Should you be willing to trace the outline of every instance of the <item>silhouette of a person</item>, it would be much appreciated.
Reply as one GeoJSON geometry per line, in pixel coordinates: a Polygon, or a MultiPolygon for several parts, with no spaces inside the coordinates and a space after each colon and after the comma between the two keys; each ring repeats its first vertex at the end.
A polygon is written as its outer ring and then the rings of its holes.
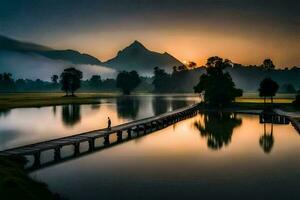
{"type": "Polygon", "coordinates": [[[111,120],[108,116],[108,129],[111,129],[111,120]]]}

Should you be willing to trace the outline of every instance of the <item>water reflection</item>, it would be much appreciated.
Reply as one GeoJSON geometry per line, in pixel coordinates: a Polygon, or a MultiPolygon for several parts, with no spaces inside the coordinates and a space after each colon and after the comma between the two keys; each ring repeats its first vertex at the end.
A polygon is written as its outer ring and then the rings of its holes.
{"type": "Polygon", "coordinates": [[[80,107],[80,105],[76,104],[72,104],[68,105],[63,105],[62,108],[62,120],[64,124],[64,125],[69,126],[73,126],[79,122],[80,122],[81,118],[80,107]]]}
{"type": "Polygon", "coordinates": [[[0,109],[0,117],[5,117],[10,113],[10,109],[0,109]]]}
{"type": "Polygon", "coordinates": [[[261,147],[265,153],[270,153],[272,149],[274,144],[273,129],[273,123],[270,124],[271,128],[270,126],[270,130],[271,131],[267,132],[266,123],[264,123],[264,133],[259,139],[259,143],[261,147]]]}
{"type": "MultiPolygon", "coordinates": [[[[220,114],[204,113],[176,124],[176,129],[169,127],[140,138],[138,142],[134,139],[114,146],[103,151],[97,151],[93,153],[88,153],[78,159],[70,159],[59,164],[30,173],[31,177],[47,183],[52,191],[56,192],[69,199],[76,200],[87,199],[91,200],[104,199],[128,199],[135,200],[172,198],[172,199],[267,199],[299,199],[300,158],[300,137],[292,125],[274,124],[273,136],[276,141],[276,148],[272,148],[272,156],[266,156],[258,144],[259,139],[263,133],[264,127],[259,121],[259,116],[255,115],[240,114],[236,116],[224,113],[220,114]],[[208,136],[217,140],[222,140],[223,148],[219,151],[212,151],[210,147],[206,149],[208,136]],[[200,126],[208,132],[206,136],[200,136],[198,127],[200,126]],[[212,124],[217,124],[221,131],[211,130],[212,124]],[[194,126],[195,121],[199,122],[198,126],[194,126]],[[225,140],[229,144],[225,149],[225,140]],[[218,136],[224,134],[228,136],[218,136]]],[[[272,133],[270,124],[266,124],[266,134],[272,133]]],[[[102,145],[103,140],[99,140],[97,144],[102,145]]],[[[84,106],[82,106],[82,114],[84,114],[84,106]]]]}
{"type": "Polygon", "coordinates": [[[202,137],[207,138],[207,145],[210,149],[217,150],[221,149],[222,147],[227,145],[230,143],[232,135],[234,129],[242,124],[242,120],[241,119],[236,117],[236,114],[231,113],[211,112],[203,114],[204,119],[203,122],[199,121],[195,121],[194,125],[199,131],[202,137]]]}
{"type": "Polygon", "coordinates": [[[91,104],[91,109],[94,110],[99,110],[100,108],[100,104],[91,104]]]}
{"type": "Polygon", "coordinates": [[[139,98],[135,97],[127,96],[123,96],[125,97],[119,97],[116,102],[117,104],[117,112],[119,117],[127,119],[136,119],[139,111],[140,102],[139,98]]]}
{"type": "Polygon", "coordinates": [[[148,117],[170,111],[181,106],[190,105],[200,101],[196,95],[165,95],[161,96],[151,95],[135,95],[137,96],[103,98],[99,99],[100,104],[82,105],[68,105],[50,106],[38,108],[19,108],[0,111],[0,150],[52,139],[63,137],[88,131],[107,127],[107,117],[109,116],[112,120],[112,125],[114,126],[134,120],[148,117]],[[14,131],[18,133],[17,137],[10,138],[10,142],[6,140],[7,137],[6,130],[14,131]]]}
{"type": "Polygon", "coordinates": [[[155,96],[157,97],[153,97],[152,102],[152,106],[154,114],[154,115],[158,115],[164,113],[168,111],[170,107],[170,103],[165,97],[159,96],[155,96]]]}
{"type": "Polygon", "coordinates": [[[55,105],[52,107],[53,115],[56,116],[57,108],[55,105]]]}
{"type": "Polygon", "coordinates": [[[185,107],[189,105],[188,101],[176,100],[172,101],[171,102],[172,108],[173,110],[181,108],[181,107],[185,107]]]}

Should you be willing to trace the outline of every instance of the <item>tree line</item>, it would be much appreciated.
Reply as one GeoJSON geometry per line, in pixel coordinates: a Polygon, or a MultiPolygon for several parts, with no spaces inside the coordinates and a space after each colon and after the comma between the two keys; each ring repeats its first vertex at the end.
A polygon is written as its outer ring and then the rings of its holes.
{"type": "MultiPolygon", "coordinates": [[[[32,80],[30,79],[14,79],[12,74],[8,73],[2,73],[0,76],[0,92],[4,93],[5,92],[57,92],[61,91],[61,77],[57,75],[50,76],[50,81],[47,81],[39,79],[32,80]]],[[[116,91],[117,89],[116,84],[116,80],[110,78],[106,79],[102,79],[100,75],[93,75],[90,79],[84,80],[80,79],[80,86],[79,90],[87,92],[95,92],[99,91],[108,92],[116,91]]]]}
{"type": "MultiPolygon", "coordinates": [[[[102,80],[100,75],[94,75],[89,79],[83,80],[82,72],[73,67],[66,68],[60,75],[55,75],[51,76],[51,81],[43,81],[39,79],[34,80],[24,79],[13,80],[12,74],[6,73],[0,74],[0,92],[27,91],[57,91],[61,90],[65,92],[67,96],[74,96],[74,93],[79,90],[84,91],[114,91],[119,90],[123,93],[128,95],[138,87],[144,87],[147,92],[161,93],[184,92],[188,89],[198,93],[205,93],[204,97],[207,102],[213,102],[220,105],[229,102],[242,95],[243,91],[234,87],[236,84],[231,75],[230,70],[235,67],[240,68],[239,64],[234,63],[227,59],[223,59],[217,56],[208,58],[206,65],[199,68],[195,68],[196,64],[192,62],[182,66],[173,66],[173,72],[169,74],[163,69],[156,67],[153,70],[153,78],[148,78],[142,77],[135,71],[128,72],[126,71],[120,71],[115,79],[108,79],[102,80]],[[191,75],[197,77],[198,82],[192,81],[191,75]],[[194,73],[200,71],[202,73],[194,73]]],[[[276,67],[271,59],[265,59],[259,70],[263,71],[264,78],[259,87],[259,94],[263,97],[271,96],[271,102],[274,95],[279,91],[296,92],[296,88],[291,84],[284,84],[282,87],[270,77],[276,67]],[[272,93],[269,93],[272,88],[272,93]]]]}

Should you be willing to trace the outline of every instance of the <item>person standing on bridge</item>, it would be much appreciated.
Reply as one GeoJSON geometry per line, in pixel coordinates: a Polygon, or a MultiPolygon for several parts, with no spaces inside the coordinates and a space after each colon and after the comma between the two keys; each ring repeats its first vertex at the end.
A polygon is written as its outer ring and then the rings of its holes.
{"type": "Polygon", "coordinates": [[[111,129],[111,120],[108,116],[108,129],[111,129]]]}

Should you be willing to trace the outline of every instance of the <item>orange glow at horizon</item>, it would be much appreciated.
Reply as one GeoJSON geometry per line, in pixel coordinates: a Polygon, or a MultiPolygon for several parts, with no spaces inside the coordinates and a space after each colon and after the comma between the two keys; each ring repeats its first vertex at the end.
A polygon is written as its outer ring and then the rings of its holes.
{"type": "Polygon", "coordinates": [[[129,45],[135,40],[139,41],[149,50],[162,53],[167,52],[176,58],[181,61],[191,61],[196,62],[198,66],[204,65],[208,57],[213,56],[219,56],[223,58],[228,58],[234,62],[249,65],[260,65],[265,58],[271,58],[277,67],[292,67],[300,64],[298,52],[300,51],[299,47],[300,41],[300,37],[295,40],[288,40],[288,38],[283,38],[279,39],[283,36],[271,35],[267,38],[263,37],[250,37],[246,35],[216,34],[209,32],[193,31],[195,32],[179,31],[171,34],[172,31],[159,30],[143,31],[138,30],[133,33],[126,31],[119,33],[112,32],[81,34],[75,34],[71,37],[65,38],[63,46],[60,41],[50,41],[54,48],[70,48],[78,50],[83,53],[87,53],[96,57],[103,61],[110,59],[116,56],[119,50],[123,49],[129,45]],[[121,33],[123,37],[119,37],[121,33]]]}

